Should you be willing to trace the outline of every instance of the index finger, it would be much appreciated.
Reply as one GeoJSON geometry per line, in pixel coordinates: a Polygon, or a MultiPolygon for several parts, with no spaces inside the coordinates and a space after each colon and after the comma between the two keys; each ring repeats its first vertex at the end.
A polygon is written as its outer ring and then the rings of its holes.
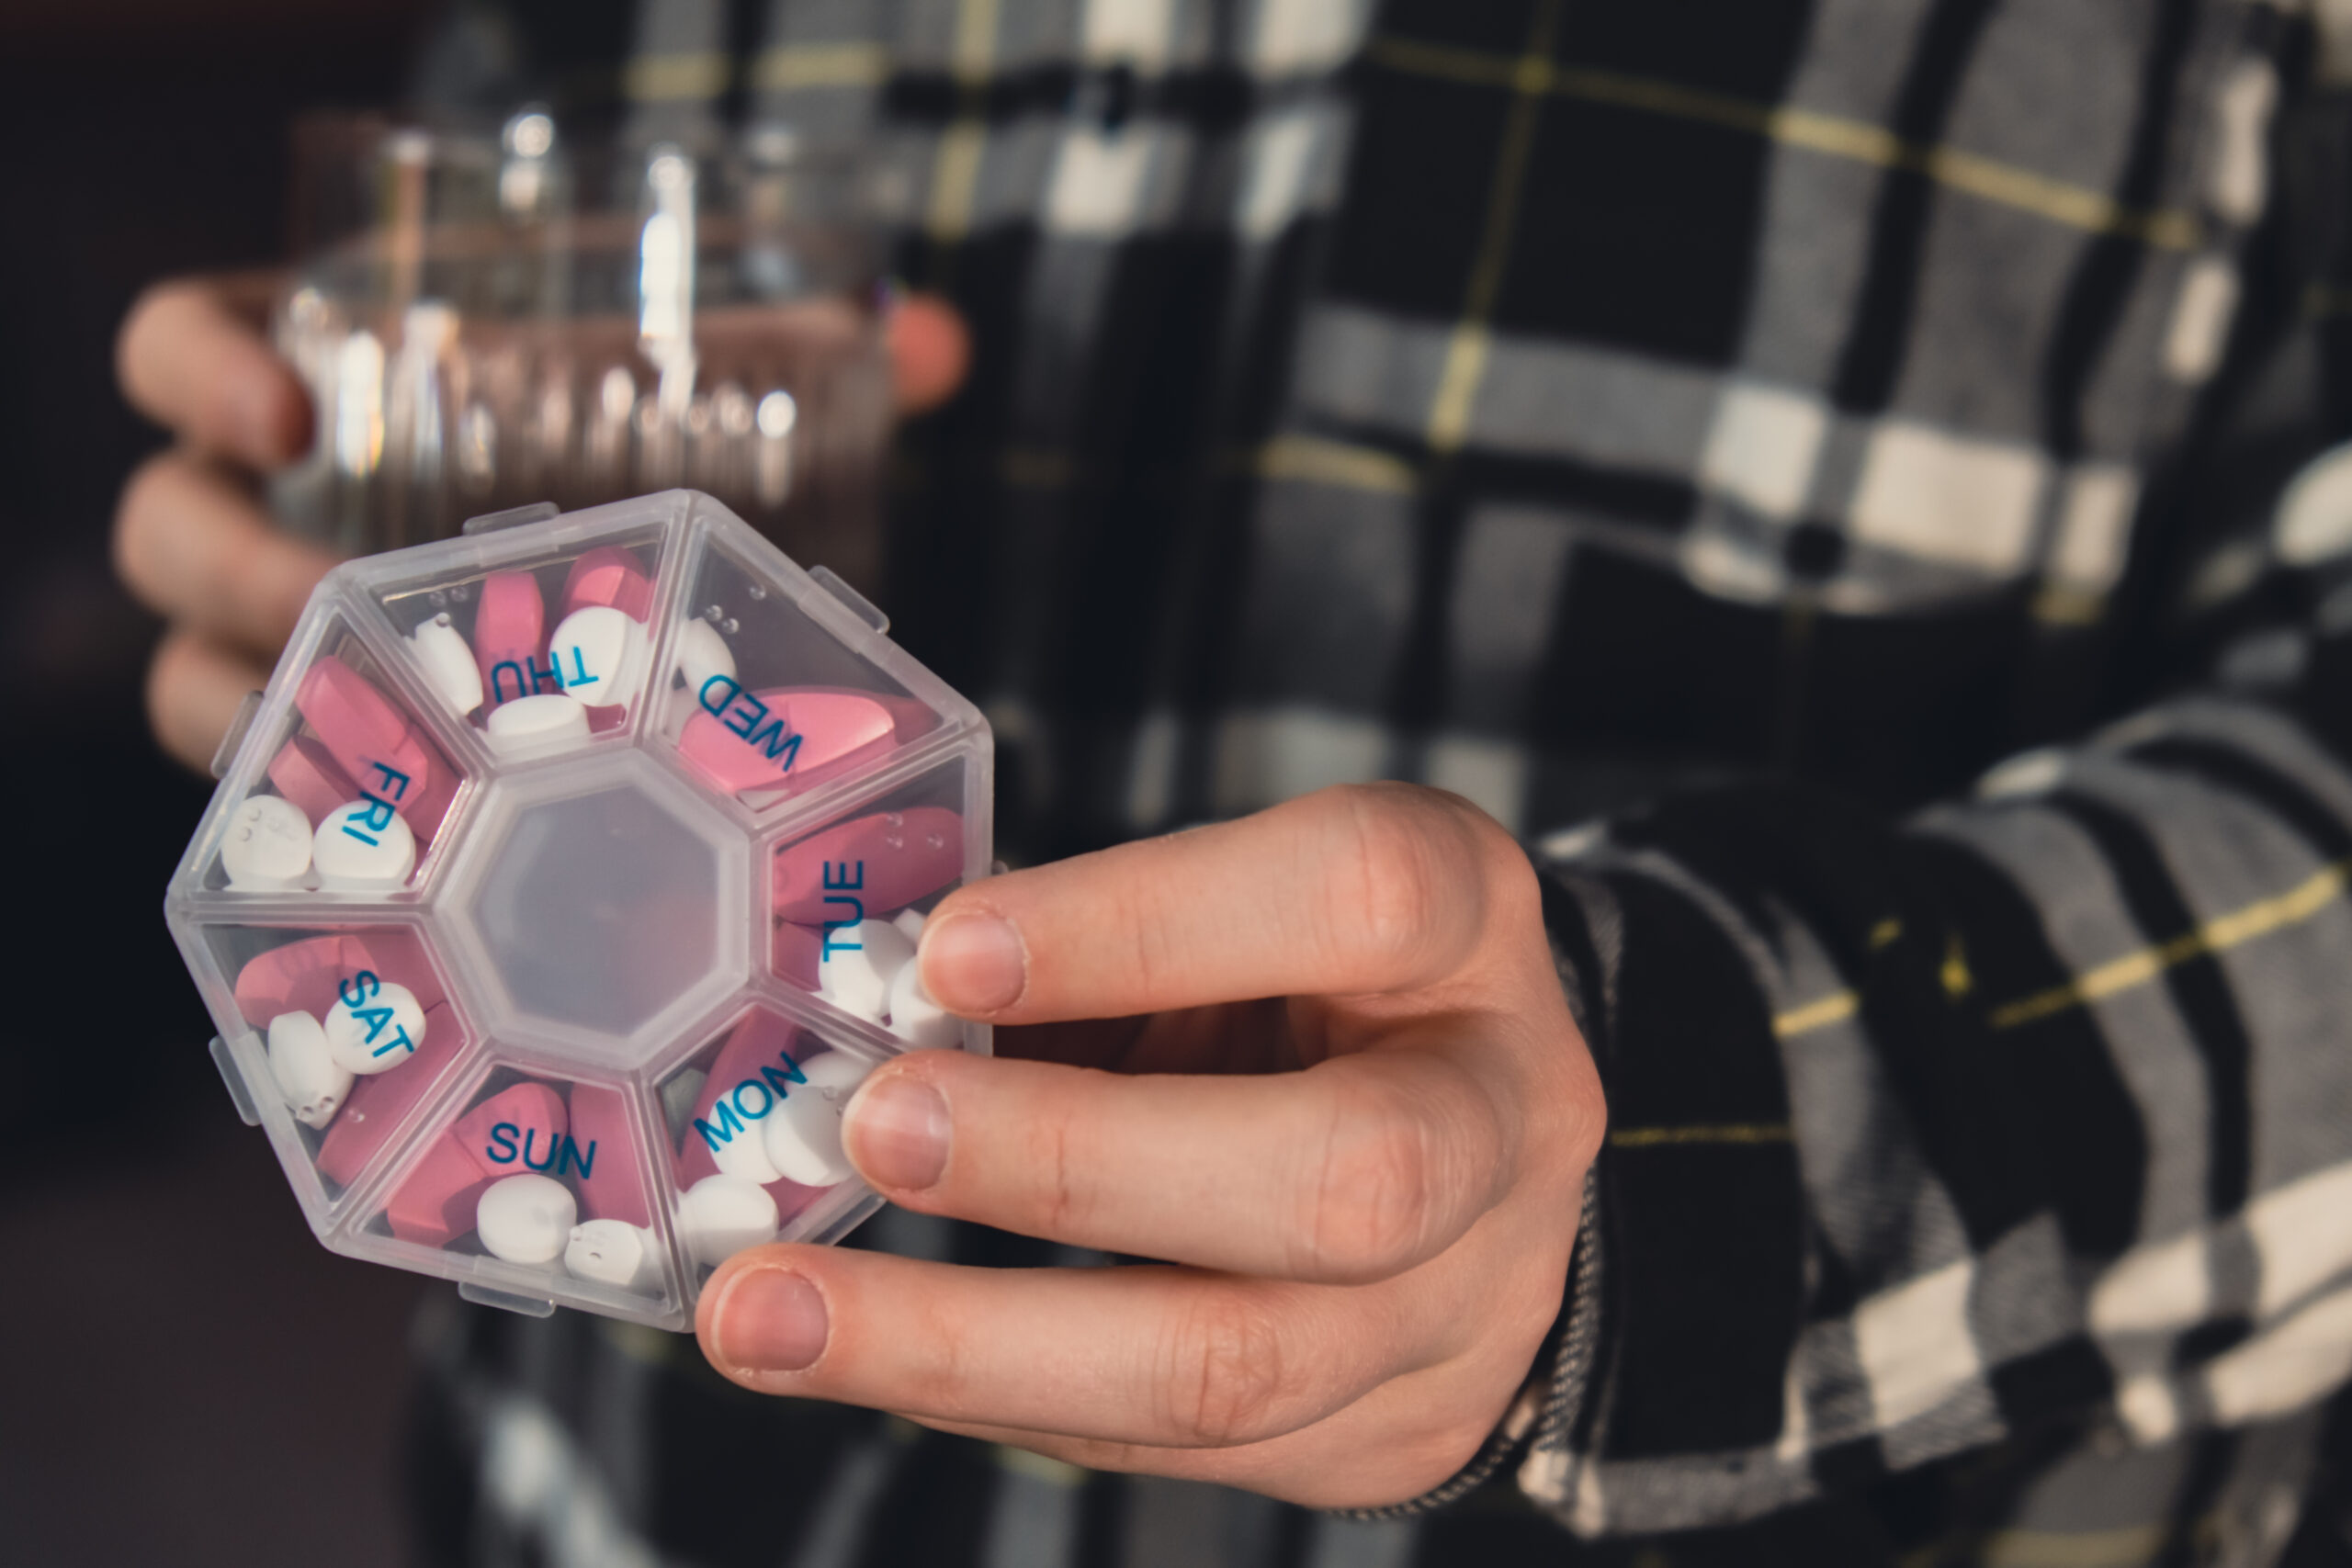
{"type": "Polygon", "coordinates": [[[1502,828],[1460,798],[1409,785],[1360,785],[1323,790],[1249,817],[974,883],[949,896],[926,922],[918,953],[924,986],[942,1005],[963,1015],[1010,1023],[1115,1017],[1272,997],[1403,992],[1436,984],[1466,967],[1494,931],[1541,931],[1533,872],[1502,828]]]}
{"type": "Polygon", "coordinates": [[[117,343],[117,374],[127,398],[141,413],[209,450],[266,471],[290,462],[309,447],[313,416],[309,398],[294,370],[266,344],[257,326],[272,285],[269,275],[251,274],[220,278],[175,280],[150,287],[127,315],[117,343]]]}

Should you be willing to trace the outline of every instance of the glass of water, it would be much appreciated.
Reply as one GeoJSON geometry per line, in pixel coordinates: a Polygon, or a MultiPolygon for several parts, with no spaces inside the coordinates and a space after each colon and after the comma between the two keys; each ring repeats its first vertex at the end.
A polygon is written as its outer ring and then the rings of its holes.
{"type": "Polygon", "coordinates": [[[566,144],[549,115],[526,108],[492,134],[410,128],[351,118],[310,122],[298,135],[296,223],[300,261],[273,324],[277,342],[316,399],[318,436],[309,457],[273,482],[272,503],[289,527],[348,555],[447,536],[469,516],[544,500],[569,509],[682,485],[709,491],[797,557],[870,586],[880,560],[879,476],[890,423],[890,375],[877,324],[883,272],[864,166],[854,156],[809,150],[787,130],[765,127],[721,146],[566,144]]]}

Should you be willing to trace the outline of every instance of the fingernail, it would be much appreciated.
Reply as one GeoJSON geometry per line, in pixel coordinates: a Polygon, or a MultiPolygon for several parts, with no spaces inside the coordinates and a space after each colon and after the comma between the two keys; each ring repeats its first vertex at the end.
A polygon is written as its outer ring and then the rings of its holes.
{"type": "Polygon", "coordinates": [[[951,1130],[949,1111],[943,1097],[929,1083],[895,1075],[878,1077],[855,1094],[844,1115],[844,1145],[856,1166],[876,1186],[900,1190],[930,1188],[941,1178],[948,1156],[951,1130]]]}
{"type": "Polygon", "coordinates": [[[924,929],[919,955],[923,983],[933,998],[951,1010],[972,1013],[994,1012],[1018,1000],[1026,987],[1026,952],[1014,925],[991,915],[961,915],[924,929]]]}
{"type": "Polygon", "coordinates": [[[738,1277],[720,1305],[715,1326],[716,1346],[721,1361],[732,1369],[749,1371],[795,1371],[809,1366],[822,1354],[828,1337],[828,1314],[822,1296],[803,1277],[782,1269],[757,1269],[738,1277]]]}

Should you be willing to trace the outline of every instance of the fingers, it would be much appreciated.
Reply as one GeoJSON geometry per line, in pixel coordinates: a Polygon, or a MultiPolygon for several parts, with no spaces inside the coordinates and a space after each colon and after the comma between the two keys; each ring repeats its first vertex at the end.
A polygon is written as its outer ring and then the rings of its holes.
{"type": "Polygon", "coordinates": [[[1403,1031],[1395,1048],[1334,1058],[1304,1071],[1241,1077],[1213,1076],[1131,1077],[1044,1063],[983,1059],[953,1053],[912,1053],[875,1070],[850,1103],[844,1121],[844,1145],[866,1179],[900,1204],[1062,1242],[1215,1269],[1290,1280],[1348,1282],[1386,1279],[1442,1252],[1508,1191],[1519,1138],[1516,1111],[1455,1055],[1481,1049],[1475,1027],[1453,1018],[1430,1021],[1426,1043],[1403,1031]]]}
{"type": "Polygon", "coordinates": [[[970,362],[970,333],[954,308],[935,296],[917,294],[900,299],[885,321],[885,339],[893,366],[896,395],[901,412],[920,413],[945,400],[963,381],[970,362]]]}
{"type": "Polygon", "coordinates": [[[209,466],[181,453],[164,453],[144,463],[127,486],[117,515],[114,546],[118,571],[135,594],[159,614],[218,642],[273,654],[291,632],[314,585],[334,562],[326,553],[277,531],[246,494],[209,466]]]}
{"type": "Polygon", "coordinates": [[[1533,907],[1533,875],[1501,828],[1458,798],[1408,785],[1329,789],[1236,821],[1127,845],[974,884],[954,894],[931,916],[921,942],[922,978],[934,998],[959,1014],[1013,1023],[1125,1015],[1263,997],[1401,992],[1440,982],[1469,960],[1494,919],[1533,907]]]}
{"type": "Polygon", "coordinates": [[[704,1291],[696,1319],[704,1351],[722,1371],[755,1389],[899,1411],[927,1419],[1056,1432],[1081,1438],[1189,1449],[1250,1443],[1300,1428],[1342,1407],[1417,1359],[1408,1315],[1383,1293],[1247,1280],[1169,1269],[967,1269],[835,1248],[773,1246],[732,1258],[704,1291]]]}
{"type": "Polygon", "coordinates": [[[135,303],[117,339],[118,375],[127,397],[142,413],[205,449],[266,471],[299,457],[310,444],[312,415],[309,399],[294,371],[266,344],[248,310],[262,288],[251,278],[230,280],[178,280],[151,287],[135,303]]]}
{"type": "Polygon", "coordinates": [[[151,663],[146,692],[150,723],[165,751],[193,770],[207,772],[244,695],[266,686],[269,671],[259,663],[182,629],[167,634],[151,663]]]}

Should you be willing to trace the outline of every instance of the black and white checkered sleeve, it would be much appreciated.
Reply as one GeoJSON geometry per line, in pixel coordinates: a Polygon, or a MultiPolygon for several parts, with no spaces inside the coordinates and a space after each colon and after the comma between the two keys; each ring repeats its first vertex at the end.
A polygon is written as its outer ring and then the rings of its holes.
{"type": "Polygon", "coordinates": [[[2007,1438],[2052,1415],[2100,1411],[2139,1442],[2262,1420],[2324,1398],[2352,1372],[2352,590],[2324,599],[2307,629],[2256,637],[2213,689],[2155,707],[2074,748],[2027,753],[1989,773],[1973,796],[1895,824],[1813,793],[1757,787],[1687,794],[1546,845],[1556,944],[1609,1089],[1612,1126],[1582,1224],[1577,1280],[1518,1447],[1521,1486],[1582,1534],[1646,1532],[1737,1521],[2007,1438]]]}

